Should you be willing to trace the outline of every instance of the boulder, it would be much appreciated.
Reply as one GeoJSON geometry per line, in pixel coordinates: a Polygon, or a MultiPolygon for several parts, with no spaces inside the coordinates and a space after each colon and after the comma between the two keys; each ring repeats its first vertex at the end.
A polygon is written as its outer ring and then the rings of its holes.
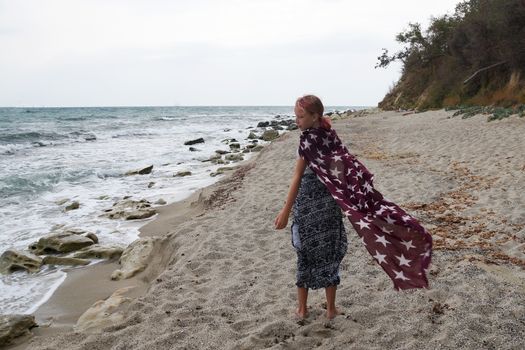
{"type": "Polygon", "coordinates": [[[89,260],[77,258],[67,257],[49,256],[45,256],[43,259],[42,263],[45,265],[65,265],[76,266],[83,265],[87,265],[91,262],[89,260]]]}
{"type": "Polygon", "coordinates": [[[271,141],[279,137],[279,134],[277,130],[266,130],[261,137],[262,140],[267,141],[271,141]]]}
{"type": "Polygon", "coordinates": [[[295,123],[290,125],[285,129],[289,130],[287,131],[296,130],[298,129],[298,127],[295,123]]]}
{"type": "Polygon", "coordinates": [[[175,174],[174,173],[174,177],[183,177],[192,175],[191,171],[180,171],[175,174]]]}
{"type": "Polygon", "coordinates": [[[248,136],[248,139],[257,139],[258,137],[252,130],[248,136]]]}
{"type": "Polygon", "coordinates": [[[262,150],[265,147],[261,145],[257,145],[251,149],[251,152],[258,152],[262,150]]]}
{"type": "Polygon", "coordinates": [[[270,125],[270,123],[266,121],[267,122],[259,122],[257,125],[257,127],[266,127],[270,125]]]}
{"type": "Polygon", "coordinates": [[[30,329],[36,326],[35,320],[34,316],[30,315],[12,314],[14,315],[0,315],[0,347],[3,347],[7,345],[12,343],[13,340],[21,336],[30,334],[30,329]]]}
{"type": "Polygon", "coordinates": [[[129,199],[124,199],[120,201],[115,203],[114,203],[112,208],[106,209],[103,215],[111,219],[122,219],[129,220],[142,219],[150,217],[156,214],[156,210],[151,207],[151,203],[144,199],[137,201],[129,199]]]}
{"type": "Polygon", "coordinates": [[[279,125],[274,125],[276,126],[272,126],[273,130],[284,130],[284,129],[283,127],[279,125]]]}
{"type": "Polygon", "coordinates": [[[235,162],[244,160],[244,158],[242,154],[237,153],[235,154],[229,154],[225,155],[225,160],[229,161],[233,161],[235,162]]]}
{"type": "Polygon", "coordinates": [[[117,290],[108,298],[104,300],[100,300],[96,302],[86,311],[80,317],[74,327],[74,331],[78,332],[97,333],[101,333],[104,328],[114,325],[124,320],[125,315],[123,311],[131,301],[132,299],[124,295],[135,287],[126,287],[117,290]]]}
{"type": "Polygon", "coordinates": [[[102,246],[98,244],[95,244],[88,247],[82,249],[69,255],[68,257],[82,259],[103,259],[110,260],[119,258],[123,252],[123,248],[114,245],[110,246],[102,246]]]}
{"type": "Polygon", "coordinates": [[[230,149],[233,150],[239,150],[240,148],[240,144],[238,143],[233,143],[229,144],[230,149]]]}
{"type": "Polygon", "coordinates": [[[154,204],[161,205],[165,205],[168,203],[163,199],[161,198],[157,200],[154,204]]]}
{"type": "Polygon", "coordinates": [[[125,175],[143,175],[152,173],[153,165],[151,165],[147,167],[142,169],[130,171],[126,172],[125,175]]]}
{"type": "Polygon", "coordinates": [[[200,150],[194,147],[189,147],[189,151],[195,152],[196,151],[200,151],[200,150]]]}
{"type": "Polygon", "coordinates": [[[191,140],[184,142],[184,145],[191,145],[200,143],[204,143],[205,142],[203,138],[199,138],[197,139],[191,140]]]}
{"type": "Polygon", "coordinates": [[[222,150],[216,150],[215,152],[220,155],[222,155],[226,154],[231,153],[230,151],[222,150]]]}
{"type": "Polygon", "coordinates": [[[155,182],[149,182],[148,184],[148,188],[152,188],[155,184],[155,182]]]}
{"type": "Polygon", "coordinates": [[[66,211],[74,210],[79,208],[80,206],[79,202],[77,201],[73,201],[73,202],[66,206],[64,209],[66,211]]]}
{"type": "Polygon", "coordinates": [[[78,229],[64,229],[63,231],[55,232],[41,238],[36,242],[30,245],[29,248],[32,252],[38,255],[52,253],[66,253],[78,250],[95,243],[99,240],[95,235],[78,229]],[[86,237],[89,233],[91,237],[86,237]]]}
{"type": "Polygon", "coordinates": [[[0,257],[0,274],[6,274],[14,272],[18,270],[25,270],[29,272],[38,272],[42,264],[42,259],[39,257],[33,254],[16,250],[6,250],[0,257]]]}
{"type": "Polygon", "coordinates": [[[145,237],[137,240],[130,244],[124,251],[119,259],[120,269],[114,271],[111,276],[111,280],[120,280],[129,278],[144,270],[147,266],[151,259],[151,257],[154,252],[154,247],[156,242],[160,241],[160,239],[155,237],[145,237]]]}

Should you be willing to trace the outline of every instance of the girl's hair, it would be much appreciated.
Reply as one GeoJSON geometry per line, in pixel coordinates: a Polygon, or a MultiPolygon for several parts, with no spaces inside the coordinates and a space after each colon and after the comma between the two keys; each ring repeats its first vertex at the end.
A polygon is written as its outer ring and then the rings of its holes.
{"type": "Polygon", "coordinates": [[[299,97],[296,101],[296,105],[304,110],[309,113],[314,115],[316,114],[320,116],[320,126],[325,129],[329,130],[331,127],[331,120],[327,117],[323,116],[324,112],[324,107],[321,101],[317,96],[313,95],[306,95],[299,97]]]}

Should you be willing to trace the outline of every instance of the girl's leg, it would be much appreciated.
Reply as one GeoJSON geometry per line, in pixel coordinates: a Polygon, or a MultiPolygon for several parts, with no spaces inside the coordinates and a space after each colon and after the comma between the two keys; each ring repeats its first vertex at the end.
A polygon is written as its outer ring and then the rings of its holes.
{"type": "Polygon", "coordinates": [[[301,318],[305,318],[307,314],[307,307],[308,289],[299,287],[297,288],[298,302],[298,308],[296,311],[297,316],[301,318]]]}
{"type": "Polygon", "coordinates": [[[326,298],[327,302],[327,317],[328,319],[332,319],[339,314],[339,313],[335,306],[336,291],[337,287],[335,284],[334,286],[330,286],[326,288],[325,289],[326,298]]]}

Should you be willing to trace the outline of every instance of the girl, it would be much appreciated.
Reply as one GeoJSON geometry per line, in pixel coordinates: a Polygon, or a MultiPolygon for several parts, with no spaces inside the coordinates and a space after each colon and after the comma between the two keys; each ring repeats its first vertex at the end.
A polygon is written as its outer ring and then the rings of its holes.
{"type": "Polygon", "coordinates": [[[276,230],[286,227],[290,212],[293,208],[292,243],[297,253],[297,268],[298,306],[296,313],[299,318],[306,318],[308,289],[325,288],[327,301],[327,318],[332,320],[338,313],[335,304],[336,288],[340,281],[338,273],[339,265],[347,250],[347,241],[340,208],[349,220],[367,250],[393,281],[395,289],[428,288],[426,274],[431,258],[432,238],[419,222],[394,203],[387,200],[373,186],[373,176],[360,161],[350,154],[331,126],[329,119],[323,116],[324,108],[320,99],[312,95],[305,95],[297,100],[295,106],[296,121],[301,133],[296,167],[285,205],[275,220],[276,230]]]}
{"type": "MultiPolygon", "coordinates": [[[[285,205],[275,220],[275,225],[278,230],[286,227],[290,212],[293,207],[292,243],[297,253],[297,284],[298,306],[296,312],[297,318],[305,318],[307,314],[307,305],[308,289],[325,288],[327,307],[327,318],[332,320],[338,313],[335,305],[336,289],[340,281],[338,272],[339,265],[347,250],[347,240],[340,209],[328,190],[311,169],[306,167],[307,163],[305,159],[298,157],[295,171],[285,205]]],[[[324,106],[317,97],[310,95],[297,99],[295,107],[296,122],[301,131],[311,128],[330,128],[329,119],[323,118],[324,106]]]]}

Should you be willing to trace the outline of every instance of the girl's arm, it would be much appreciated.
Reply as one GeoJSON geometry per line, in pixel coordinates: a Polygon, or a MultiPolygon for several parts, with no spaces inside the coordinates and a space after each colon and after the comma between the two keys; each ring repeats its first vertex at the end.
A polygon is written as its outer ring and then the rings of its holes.
{"type": "Polygon", "coordinates": [[[302,176],[306,167],[306,161],[302,158],[298,158],[297,161],[294,174],[292,180],[289,190],[285,205],[280,212],[275,220],[275,229],[281,229],[286,227],[291,210],[297,196],[301,181],[302,176]]]}

